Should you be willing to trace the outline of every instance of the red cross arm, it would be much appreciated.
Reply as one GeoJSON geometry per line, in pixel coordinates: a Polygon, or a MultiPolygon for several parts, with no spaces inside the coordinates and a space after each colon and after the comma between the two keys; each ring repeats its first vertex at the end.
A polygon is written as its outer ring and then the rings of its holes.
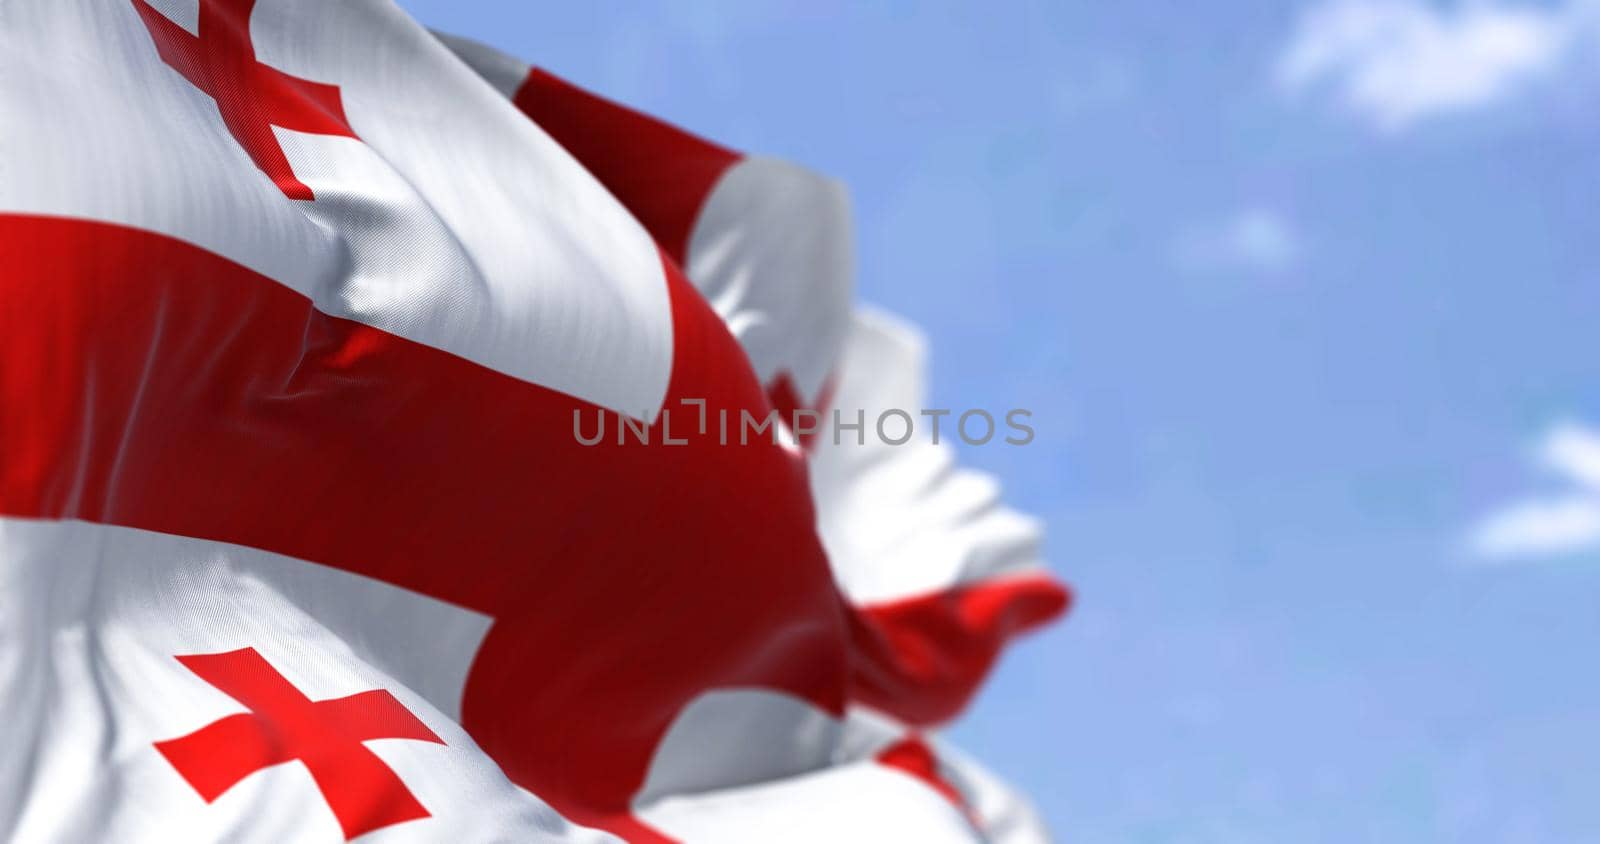
{"type": "Polygon", "coordinates": [[[375,689],[335,699],[312,701],[253,648],[176,657],[189,670],[251,711],[228,716],[184,737],[156,743],[155,747],[208,803],[257,770],[295,760],[303,763],[348,839],[385,826],[428,817],[428,810],[414,797],[397,774],[363,742],[379,739],[406,739],[446,744],[387,690],[375,689]]]}
{"type": "Polygon", "coordinates": [[[266,110],[272,124],[293,131],[356,138],[356,134],[349,126],[343,107],[340,91],[337,86],[311,81],[285,73],[264,64],[254,65],[256,79],[255,91],[267,101],[266,110]]]}
{"type": "Polygon", "coordinates": [[[341,698],[316,702],[318,716],[327,726],[356,741],[364,741],[382,738],[410,739],[445,744],[442,740],[386,690],[376,689],[341,698]]]}
{"type": "Polygon", "coordinates": [[[212,802],[245,777],[257,770],[290,761],[294,756],[291,750],[272,738],[255,716],[249,713],[239,713],[222,719],[186,736],[155,743],[155,747],[184,777],[206,802],[212,802]]]}
{"type": "Polygon", "coordinates": [[[199,39],[152,7],[144,0],[135,0],[134,6],[151,35],[161,59],[178,72],[194,86],[203,90],[209,89],[199,39]]]}
{"type": "Polygon", "coordinates": [[[297,712],[310,705],[310,701],[294,687],[253,648],[243,648],[229,652],[178,656],[177,660],[196,675],[254,712],[297,712]]]}
{"type": "Polygon", "coordinates": [[[153,8],[147,0],[131,0],[148,31],[162,60],[213,100],[225,126],[249,157],[290,199],[315,200],[314,192],[298,178],[273,132],[275,127],[297,132],[358,138],[346,120],[339,87],[292,76],[258,61],[250,37],[250,18],[256,0],[200,0],[197,36],[153,8]]]}
{"type": "Polygon", "coordinates": [[[302,760],[348,840],[382,827],[429,817],[430,813],[411,793],[396,774],[372,751],[358,744],[335,755],[324,752],[313,752],[302,760]]]}

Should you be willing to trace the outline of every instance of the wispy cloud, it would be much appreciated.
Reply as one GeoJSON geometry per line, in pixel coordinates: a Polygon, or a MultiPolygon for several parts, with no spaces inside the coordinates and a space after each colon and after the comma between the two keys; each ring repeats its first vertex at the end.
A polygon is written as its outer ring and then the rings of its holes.
{"type": "Polygon", "coordinates": [[[1557,494],[1527,498],[1513,503],[1483,520],[1473,531],[1469,539],[1472,550],[1481,557],[1500,560],[1561,555],[1600,549],[1600,432],[1571,421],[1553,427],[1537,444],[1534,457],[1540,467],[1567,480],[1568,489],[1557,494]]]}
{"type": "Polygon", "coordinates": [[[1219,221],[1190,229],[1179,236],[1176,248],[1178,262],[1186,268],[1201,270],[1243,270],[1271,274],[1282,272],[1296,264],[1302,252],[1301,239],[1293,225],[1281,214],[1268,208],[1254,207],[1244,209],[1219,221]]]}
{"type": "Polygon", "coordinates": [[[1600,35],[1600,6],[1593,0],[1572,0],[1547,6],[1515,5],[1497,0],[1437,4],[1421,0],[1324,0],[1306,11],[1293,38],[1278,60],[1277,76],[1280,86],[1291,95],[1315,88],[1331,90],[1342,106],[1386,130],[1400,130],[1430,116],[1491,106],[1561,69],[1581,45],[1600,35]]]}

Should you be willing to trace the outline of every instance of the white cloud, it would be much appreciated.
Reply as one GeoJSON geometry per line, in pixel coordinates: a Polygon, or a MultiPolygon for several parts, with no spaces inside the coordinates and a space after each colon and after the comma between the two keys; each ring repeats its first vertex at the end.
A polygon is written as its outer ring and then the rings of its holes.
{"type": "Polygon", "coordinates": [[[1217,223],[1192,229],[1178,238],[1177,255],[1180,264],[1192,269],[1242,269],[1267,273],[1277,273],[1289,269],[1298,261],[1302,250],[1298,233],[1288,220],[1273,210],[1258,207],[1245,209],[1217,223]]]}
{"type": "Polygon", "coordinates": [[[1554,427],[1543,440],[1539,449],[1539,461],[1549,470],[1565,476],[1600,496],[1600,433],[1576,423],[1568,422],[1554,427]]]}
{"type": "Polygon", "coordinates": [[[1558,71],[1573,55],[1576,48],[1600,35],[1600,6],[1593,0],[1571,0],[1551,6],[1514,5],[1500,0],[1480,0],[1439,5],[1422,0],[1324,0],[1303,14],[1297,32],[1277,63],[1278,83],[1291,94],[1310,88],[1331,88],[1342,105],[1386,130],[1401,130],[1426,117],[1489,106],[1558,71]]]}
{"type": "Polygon", "coordinates": [[[1527,498],[1513,503],[1482,521],[1473,531],[1469,539],[1472,550],[1481,557],[1501,560],[1542,556],[1553,556],[1600,549],[1600,432],[1576,423],[1568,422],[1553,427],[1539,442],[1535,450],[1536,463],[1542,468],[1565,479],[1572,488],[1556,495],[1527,498]]]}

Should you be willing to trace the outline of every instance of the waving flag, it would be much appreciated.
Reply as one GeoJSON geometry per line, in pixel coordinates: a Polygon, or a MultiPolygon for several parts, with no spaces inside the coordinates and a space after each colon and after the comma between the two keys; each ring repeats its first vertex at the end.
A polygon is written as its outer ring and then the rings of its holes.
{"type": "Polygon", "coordinates": [[[998,506],[988,480],[948,470],[948,453],[928,443],[880,460],[834,445],[671,436],[672,414],[689,404],[713,415],[827,408],[830,393],[868,407],[895,400],[920,377],[914,340],[879,317],[852,315],[847,211],[838,187],[793,165],[735,153],[593,96],[478,45],[433,36],[388,3],[303,0],[7,0],[0,8],[0,448],[0,834],[22,841],[321,840],[960,840],[1035,835],[1024,808],[989,776],[921,732],[957,714],[1008,637],[1060,613],[1067,595],[1036,566],[1034,525],[998,506]],[[608,412],[638,436],[583,443],[574,421],[608,412]]]}

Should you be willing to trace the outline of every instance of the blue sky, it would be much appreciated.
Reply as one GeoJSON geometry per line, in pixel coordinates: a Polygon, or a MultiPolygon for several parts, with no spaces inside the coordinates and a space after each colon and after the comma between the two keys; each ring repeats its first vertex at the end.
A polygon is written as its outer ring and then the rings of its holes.
{"type": "Polygon", "coordinates": [[[845,180],[857,204],[862,297],[918,321],[933,339],[936,406],[1033,408],[1039,436],[1028,448],[969,448],[966,460],[1003,476],[1013,502],[1046,518],[1052,564],[1080,593],[1068,622],[1018,647],[954,737],[1031,793],[1063,841],[1571,841],[1600,839],[1600,678],[1600,434],[1595,205],[1600,174],[1600,8],[1586,1],[1543,3],[1309,0],[1305,2],[795,3],[544,4],[403,0],[425,24],[488,41],[585,85],[742,149],[786,157],[845,180]]]}

